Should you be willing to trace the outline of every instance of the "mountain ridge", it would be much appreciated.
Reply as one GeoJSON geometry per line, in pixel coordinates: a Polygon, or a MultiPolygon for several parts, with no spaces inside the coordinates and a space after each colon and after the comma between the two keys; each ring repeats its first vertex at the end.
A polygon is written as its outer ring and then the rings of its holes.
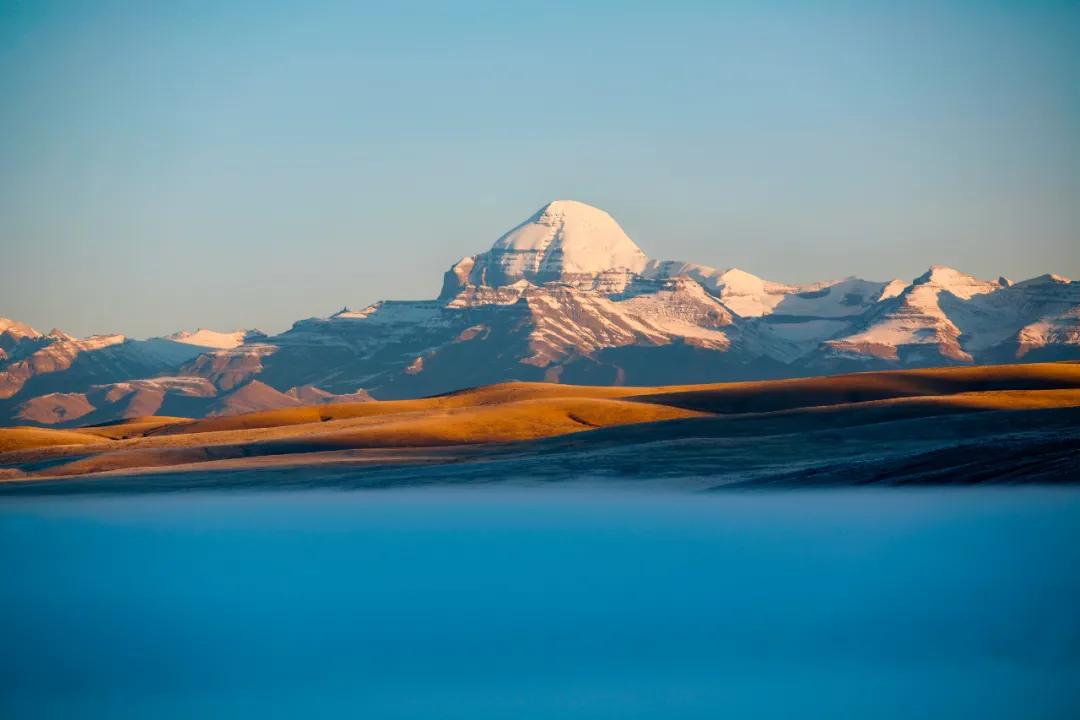
{"type": "Polygon", "coordinates": [[[141,341],[114,335],[77,339],[57,331],[46,335],[22,323],[0,318],[0,420],[61,424],[152,410],[180,414],[231,413],[231,407],[258,410],[296,403],[296,393],[333,403],[337,397],[406,398],[513,380],[613,385],[646,385],[764,379],[883,369],[1080,358],[1080,285],[1051,272],[1025,281],[983,280],[946,265],[934,265],[914,280],[871,281],[855,277],[796,285],[770,281],[735,267],[719,268],[684,261],[650,259],[609,214],[579,201],[559,200],[547,204],[495,240],[489,249],[453,263],[435,300],[377,302],[365,308],[296,321],[288,330],[271,337],[257,331],[185,331],[141,341]],[[177,377],[195,378],[213,388],[202,405],[186,400],[192,384],[153,381],[177,377]],[[125,393],[120,384],[142,381],[139,402],[123,404],[93,400],[125,393]]]}

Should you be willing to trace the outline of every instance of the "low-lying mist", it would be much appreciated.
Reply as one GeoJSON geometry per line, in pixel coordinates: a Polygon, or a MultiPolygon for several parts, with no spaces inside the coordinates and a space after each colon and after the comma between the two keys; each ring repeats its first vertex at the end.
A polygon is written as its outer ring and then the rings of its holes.
{"type": "Polygon", "coordinates": [[[0,509],[0,715],[7,717],[371,717],[415,718],[976,717],[1068,717],[1080,712],[1080,490],[1023,489],[815,491],[705,495],[584,491],[580,487],[545,490],[473,488],[376,492],[308,492],[5,500],[0,509]]]}

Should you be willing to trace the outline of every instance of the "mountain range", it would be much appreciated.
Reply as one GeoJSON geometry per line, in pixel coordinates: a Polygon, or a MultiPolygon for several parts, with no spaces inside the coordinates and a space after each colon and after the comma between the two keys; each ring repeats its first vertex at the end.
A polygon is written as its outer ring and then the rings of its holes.
{"type": "Polygon", "coordinates": [[[254,330],[182,332],[141,341],[110,334],[77,339],[56,329],[45,334],[23,323],[0,318],[0,423],[67,426],[146,416],[204,417],[310,404],[418,397],[511,380],[602,385],[653,385],[771,379],[859,371],[955,365],[1037,362],[1080,358],[1080,284],[1051,273],[1020,282],[981,279],[938,264],[913,280],[870,281],[852,277],[800,286],[769,281],[736,268],[720,269],[693,263],[649,258],[608,213],[578,201],[553,201],[496,240],[489,250],[459,260],[446,272],[436,300],[383,301],[362,309],[298,321],[287,331],[272,337],[254,330]]]}

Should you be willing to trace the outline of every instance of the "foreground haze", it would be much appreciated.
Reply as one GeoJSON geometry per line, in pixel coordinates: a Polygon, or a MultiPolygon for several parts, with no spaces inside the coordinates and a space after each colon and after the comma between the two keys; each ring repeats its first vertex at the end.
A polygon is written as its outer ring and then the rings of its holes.
{"type": "Polygon", "coordinates": [[[1080,714],[1080,629],[1075,605],[1080,595],[1080,492],[1071,488],[861,490],[690,495],[681,493],[432,488],[374,493],[179,493],[152,496],[6,499],[0,506],[0,545],[20,549],[0,556],[0,717],[21,719],[368,718],[407,720],[660,720],[881,718],[1063,720],[1080,714]]]}

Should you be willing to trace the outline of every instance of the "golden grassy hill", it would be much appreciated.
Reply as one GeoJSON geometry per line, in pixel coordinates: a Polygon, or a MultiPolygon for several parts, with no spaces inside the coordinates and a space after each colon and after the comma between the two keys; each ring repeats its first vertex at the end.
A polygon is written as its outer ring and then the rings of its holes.
{"type": "Polygon", "coordinates": [[[200,420],[148,417],[99,426],[72,429],[0,428],[0,474],[9,477],[59,476],[227,461],[235,463],[273,456],[290,456],[313,463],[322,455],[352,451],[400,449],[403,457],[420,448],[516,443],[620,426],[634,426],[620,435],[627,443],[696,432],[709,437],[728,432],[740,434],[790,432],[826,425],[839,427],[950,413],[1080,407],[1080,363],[1051,363],[866,373],[790,380],[661,387],[590,387],[537,383],[506,383],[422,399],[307,406],[200,420]]]}
{"type": "Polygon", "coordinates": [[[188,418],[161,416],[145,416],[126,419],[125,420],[81,428],[77,431],[112,440],[119,440],[140,437],[174,424],[191,422],[188,418]]]}
{"type": "Polygon", "coordinates": [[[780,380],[650,389],[648,400],[713,413],[766,412],[804,407],[857,403],[895,398],[944,396],[971,392],[1080,389],[1080,363],[1046,363],[942,368],[873,372],[780,380]]]}
{"type": "Polygon", "coordinates": [[[58,430],[46,428],[27,427],[17,426],[18,427],[0,428],[0,453],[43,447],[60,446],[82,446],[107,442],[106,440],[84,431],[78,430],[58,430]]]}

